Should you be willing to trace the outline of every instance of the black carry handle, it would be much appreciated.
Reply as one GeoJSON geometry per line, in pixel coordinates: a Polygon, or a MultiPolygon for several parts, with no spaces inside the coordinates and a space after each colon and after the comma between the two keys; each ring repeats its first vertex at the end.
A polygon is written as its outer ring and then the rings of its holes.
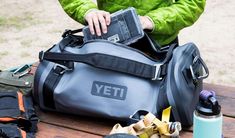
{"type": "Polygon", "coordinates": [[[63,39],[64,38],[69,35],[72,35],[77,33],[82,32],[83,28],[81,28],[74,30],[66,29],[62,35],[63,39]]]}
{"type": "Polygon", "coordinates": [[[61,61],[66,62],[78,62],[87,64],[93,66],[97,68],[105,69],[115,71],[129,74],[140,77],[147,78],[154,78],[155,74],[156,68],[154,65],[150,65],[143,63],[123,58],[115,56],[104,54],[99,53],[81,54],[62,53],[48,52],[43,52],[43,51],[39,53],[39,55],[40,61],[45,60],[46,60],[60,64],[61,64],[61,61]]]}
{"type": "Polygon", "coordinates": [[[63,39],[60,41],[59,46],[59,47],[62,52],[65,48],[65,47],[74,45],[75,46],[82,45],[83,43],[83,39],[84,37],[80,35],[73,35],[80,32],[82,32],[83,28],[79,28],[81,29],[72,30],[66,29],[62,35],[63,39]]]}
{"type": "Polygon", "coordinates": [[[167,64],[170,60],[172,56],[173,50],[175,46],[171,46],[168,51],[165,60],[162,62],[154,64],[156,65],[151,65],[132,60],[120,57],[100,53],[80,54],[66,53],[46,52],[40,51],[39,56],[40,61],[45,60],[46,60],[60,64],[63,62],[79,62],[87,64],[93,66],[97,68],[105,69],[130,74],[139,77],[155,80],[161,80],[163,76],[165,76],[167,72],[167,64]]]}

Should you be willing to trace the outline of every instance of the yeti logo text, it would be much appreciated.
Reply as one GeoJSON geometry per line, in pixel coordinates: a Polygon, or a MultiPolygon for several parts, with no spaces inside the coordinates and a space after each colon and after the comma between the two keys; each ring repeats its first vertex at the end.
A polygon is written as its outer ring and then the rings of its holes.
{"type": "Polygon", "coordinates": [[[107,83],[96,81],[94,81],[92,85],[92,87],[91,94],[94,95],[104,97],[115,99],[121,100],[125,100],[127,92],[127,87],[113,84],[107,83]]]}

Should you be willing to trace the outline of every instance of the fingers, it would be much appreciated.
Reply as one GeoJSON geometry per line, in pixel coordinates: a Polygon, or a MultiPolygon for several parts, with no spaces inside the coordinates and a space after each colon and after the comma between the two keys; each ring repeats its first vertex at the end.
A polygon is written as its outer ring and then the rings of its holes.
{"type": "Polygon", "coordinates": [[[103,33],[107,33],[107,26],[104,16],[100,14],[98,14],[98,17],[102,30],[103,33]]]}
{"type": "Polygon", "coordinates": [[[97,35],[100,36],[101,36],[101,33],[99,21],[97,16],[94,16],[93,18],[93,22],[96,32],[97,35]]]}
{"type": "Polygon", "coordinates": [[[143,29],[152,30],[154,28],[154,24],[151,18],[146,16],[139,16],[140,22],[143,29]]]}
{"type": "Polygon", "coordinates": [[[111,16],[110,13],[106,12],[105,11],[104,15],[106,22],[107,25],[110,25],[111,20],[111,16]]]}
{"type": "Polygon", "coordinates": [[[91,11],[87,14],[85,18],[88,23],[89,28],[92,35],[96,34],[95,33],[99,36],[101,36],[101,29],[103,33],[107,33],[107,27],[110,23],[111,22],[111,18],[110,13],[104,11],[96,10],[95,11],[91,11]]]}
{"type": "Polygon", "coordinates": [[[139,16],[140,24],[141,22],[142,29],[145,29],[146,28],[145,23],[143,17],[144,16],[139,16]]]}
{"type": "Polygon", "coordinates": [[[92,18],[88,18],[87,20],[89,28],[90,31],[93,36],[95,34],[94,29],[93,22],[92,18]]]}

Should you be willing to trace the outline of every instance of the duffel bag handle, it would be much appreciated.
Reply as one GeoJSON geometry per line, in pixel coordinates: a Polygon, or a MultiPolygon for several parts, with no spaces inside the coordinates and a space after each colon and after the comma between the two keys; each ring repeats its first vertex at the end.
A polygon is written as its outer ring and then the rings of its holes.
{"type": "Polygon", "coordinates": [[[161,80],[163,76],[165,76],[167,72],[167,64],[171,58],[174,47],[173,45],[168,51],[167,55],[164,61],[156,64],[155,65],[151,65],[132,60],[116,56],[99,53],[81,54],[64,53],[48,52],[50,51],[45,52],[41,51],[39,54],[39,57],[40,61],[46,60],[60,64],[63,62],[79,62],[87,64],[95,67],[98,68],[110,70],[128,74],[148,79],[157,80],[161,80]]]}
{"type": "Polygon", "coordinates": [[[78,28],[80,29],[72,30],[66,29],[62,35],[63,39],[64,38],[69,35],[72,35],[77,33],[82,32],[83,28],[78,28]]]}
{"type": "Polygon", "coordinates": [[[73,45],[79,45],[83,44],[83,39],[84,37],[80,35],[74,35],[74,34],[82,32],[83,28],[79,28],[81,29],[72,30],[66,29],[62,35],[62,38],[64,38],[60,41],[59,46],[60,50],[63,51],[64,51],[65,47],[73,45]]]}
{"type": "Polygon", "coordinates": [[[208,77],[209,75],[209,70],[205,63],[199,55],[195,56],[197,57],[194,57],[192,65],[190,65],[190,70],[192,77],[194,81],[202,80],[208,77]],[[196,73],[194,69],[193,68],[193,67],[198,61],[202,67],[204,73],[202,74],[196,73]]]}

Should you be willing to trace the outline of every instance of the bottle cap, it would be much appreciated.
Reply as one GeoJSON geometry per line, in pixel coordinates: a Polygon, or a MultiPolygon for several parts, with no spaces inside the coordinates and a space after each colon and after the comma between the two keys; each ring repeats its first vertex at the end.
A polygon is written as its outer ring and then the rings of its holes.
{"type": "Polygon", "coordinates": [[[219,115],[221,110],[221,107],[215,97],[215,92],[211,91],[204,90],[200,93],[199,102],[196,108],[196,111],[201,114],[206,116],[210,116],[219,115]]]}

